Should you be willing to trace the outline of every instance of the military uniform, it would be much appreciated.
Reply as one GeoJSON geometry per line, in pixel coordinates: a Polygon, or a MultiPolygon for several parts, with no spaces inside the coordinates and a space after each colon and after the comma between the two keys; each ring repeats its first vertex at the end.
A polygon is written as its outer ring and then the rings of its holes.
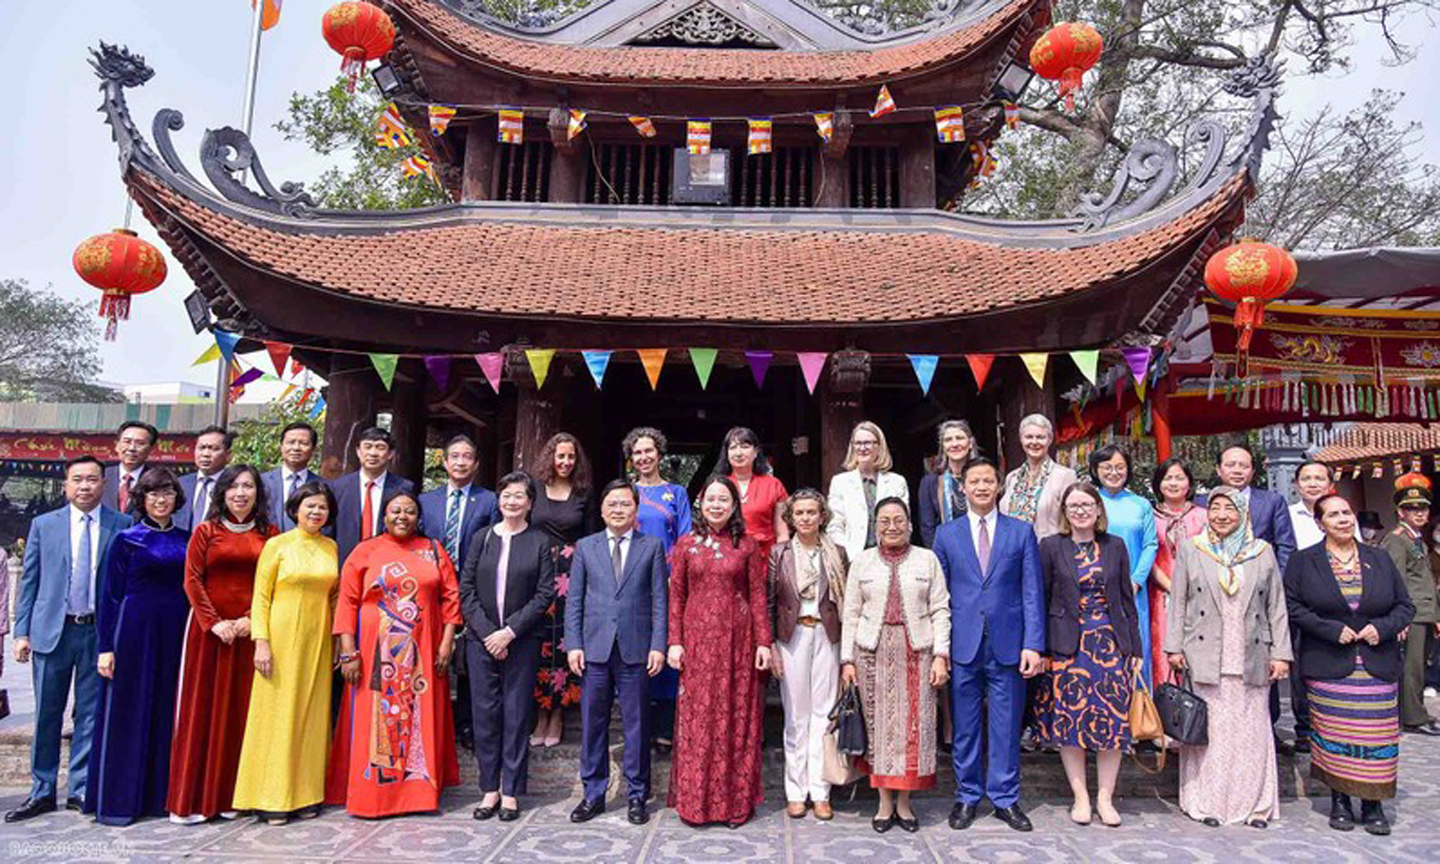
{"type": "MultiPolygon", "coordinates": [[[[1402,726],[1440,736],[1440,727],[1427,712],[1424,705],[1425,667],[1430,645],[1435,638],[1435,623],[1440,620],[1435,579],[1432,571],[1429,553],[1419,534],[1402,523],[1385,536],[1380,545],[1392,559],[1401,573],[1415,610],[1405,646],[1405,661],[1400,690],[1400,709],[1402,726]]],[[[1398,490],[1395,497],[1397,507],[1423,505],[1427,507],[1431,504],[1429,491],[1422,487],[1412,486],[1398,490]]]]}

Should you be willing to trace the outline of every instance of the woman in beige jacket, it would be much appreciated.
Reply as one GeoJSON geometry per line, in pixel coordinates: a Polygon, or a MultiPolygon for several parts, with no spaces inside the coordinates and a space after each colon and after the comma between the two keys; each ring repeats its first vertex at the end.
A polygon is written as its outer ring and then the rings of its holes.
{"type": "Polygon", "coordinates": [[[928,550],[910,545],[911,526],[908,506],[897,497],[877,502],[875,523],[880,545],[860,553],[850,567],[844,595],[841,644],[842,681],[858,684],[867,733],[866,763],[872,787],[879,790],[880,803],[872,825],[881,834],[896,825],[912,833],[920,828],[910,803],[911,792],[933,787],[936,775],[936,690],[949,679],[950,612],[947,582],[936,556],[928,550]]]}

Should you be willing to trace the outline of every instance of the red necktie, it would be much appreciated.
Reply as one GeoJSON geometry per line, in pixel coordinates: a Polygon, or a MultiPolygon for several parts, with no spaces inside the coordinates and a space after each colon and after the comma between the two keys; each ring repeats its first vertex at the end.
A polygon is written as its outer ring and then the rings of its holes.
{"type": "Polygon", "coordinates": [[[121,480],[121,484],[118,491],[118,504],[119,508],[122,513],[127,512],[130,495],[131,485],[133,481],[133,477],[127,474],[122,476],[121,480]]]}
{"type": "Polygon", "coordinates": [[[362,510],[361,540],[368,540],[374,536],[374,523],[371,493],[377,482],[371,480],[366,482],[365,489],[365,495],[362,510]]]}

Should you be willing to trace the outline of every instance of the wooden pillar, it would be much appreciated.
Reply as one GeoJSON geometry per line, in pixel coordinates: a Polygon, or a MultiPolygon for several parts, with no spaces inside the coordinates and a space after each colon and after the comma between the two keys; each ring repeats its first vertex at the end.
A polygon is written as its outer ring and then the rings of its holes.
{"type": "Polygon", "coordinates": [[[418,484],[422,481],[428,425],[424,397],[426,374],[421,360],[408,358],[400,360],[391,389],[391,433],[395,446],[389,470],[418,484]]]}
{"type": "Polygon", "coordinates": [[[540,453],[548,439],[560,430],[560,420],[566,383],[558,362],[552,365],[543,389],[538,388],[523,350],[516,349],[507,352],[507,366],[511,379],[516,383],[516,397],[513,470],[522,470],[533,474],[538,466],[540,453]]]}
{"type": "Polygon", "coordinates": [[[998,370],[1004,377],[1004,386],[1000,394],[999,415],[999,427],[997,431],[997,447],[1002,460],[1002,474],[1023,463],[1025,458],[1019,436],[1019,423],[1026,416],[1033,413],[1041,413],[1054,421],[1051,398],[1049,394],[1054,372],[1052,363],[1047,366],[1044,389],[1037,387],[1023,364],[1005,362],[998,370]]]}
{"type": "Polygon", "coordinates": [[[547,127],[551,138],[552,150],[550,163],[548,201],[558,203],[582,203],[584,194],[584,171],[586,156],[587,139],[570,139],[568,130],[570,119],[568,110],[554,107],[550,114],[547,127]]]}
{"type": "Polygon", "coordinates": [[[358,468],[358,460],[355,453],[355,441],[360,433],[374,425],[376,412],[376,397],[381,384],[368,359],[336,355],[327,377],[328,385],[325,392],[326,404],[326,420],[322,445],[320,474],[331,479],[358,468]]]}
{"type": "Polygon", "coordinates": [[[921,126],[910,130],[902,141],[900,155],[900,204],[901,208],[932,209],[936,207],[935,148],[936,137],[932,126],[921,126]]]}
{"type": "Polygon", "coordinates": [[[466,144],[463,163],[462,202],[491,200],[494,187],[494,172],[497,145],[495,120],[491,118],[481,118],[468,125],[466,135],[466,144]]]}
{"type": "Polygon", "coordinates": [[[833,132],[831,140],[823,145],[817,155],[817,173],[815,207],[835,209],[848,207],[849,198],[849,179],[848,164],[845,157],[853,130],[853,123],[849,114],[836,111],[833,121],[833,132]]]}
{"type": "Polygon", "coordinates": [[[840,471],[854,426],[864,418],[864,391],[870,376],[870,355],[863,351],[846,350],[833,353],[830,358],[830,373],[823,381],[824,391],[820,400],[821,428],[821,473],[822,489],[828,489],[830,479],[840,471]]]}

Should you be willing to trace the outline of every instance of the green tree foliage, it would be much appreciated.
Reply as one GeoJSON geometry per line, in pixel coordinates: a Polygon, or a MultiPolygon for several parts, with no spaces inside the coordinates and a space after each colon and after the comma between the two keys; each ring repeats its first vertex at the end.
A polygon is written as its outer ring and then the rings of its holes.
{"type": "Polygon", "coordinates": [[[33,289],[26,280],[0,278],[0,401],[94,402],[121,402],[121,394],[95,382],[101,368],[99,353],[99,319],[96,304],[65,300],[48,289],[33,289]]]}
{"type": "MultiPolygon", "coordinates": [[[[307,422],[316,428],[318,436],[323,439],[325,414],[313,419],[309,416],[309,407],[314,405],[313,397],[303,408],[296,397],[282,401],[278,400],[268,405],[262,414],[256,418],[237,421],[230,425],[237,435],[232,448],[232,463],[253,465],[265,470],[280,463],[281,430],[291,422],[307,422]]],[[[318,470],[318,463],[312,460],[312,470],[318,470]]],[[[317,446],[316,457],[318,461],[319,450],[317,446]]]]}

